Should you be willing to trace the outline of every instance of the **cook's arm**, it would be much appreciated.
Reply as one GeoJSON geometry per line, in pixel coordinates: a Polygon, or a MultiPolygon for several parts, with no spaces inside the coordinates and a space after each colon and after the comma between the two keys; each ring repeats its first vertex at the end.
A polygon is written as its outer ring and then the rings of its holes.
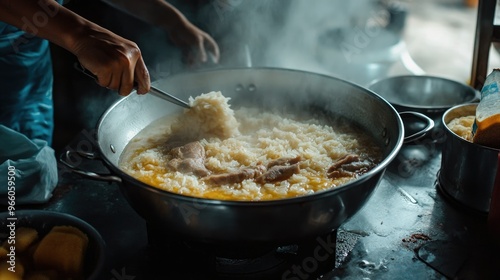
{"type": "MultiPolygon", "coordinates": [[[[163,29],[167,31],[171,37],[172,41],[188,52],[195,50],[195,54],[199,55],[198,59],[203,62],[207,62],[207,54],[205,48],[207,48],[213,55],[215,62],[219,61],[219,48],[216,42],[211,36],[194,25],[176,8],[164,0],[102,0],[132,15],[163,29]]],[[[188,54],[193,56],[193,53],[188,54]]]]}
{"type": "MultiPolygon", "coordinates": [[[[145,65],[138,47],[135,43],[125,39],[89,21],[67,9],[52,0],[0,0],[0,20],[22,29],[27,32],[39,37],[44,38],[66,49],[77,56],[81,64],[97,76],[99,85],[112,89],[118,90],[121,95],[127,95],[132,91],[134,79],[138,84],[138,93],[145,93],[149,91],[150,85],[149,73],[145,65]]],[[[13,47],[26,42],[28,38],[20,38],[13,43],[13,47]]]]}

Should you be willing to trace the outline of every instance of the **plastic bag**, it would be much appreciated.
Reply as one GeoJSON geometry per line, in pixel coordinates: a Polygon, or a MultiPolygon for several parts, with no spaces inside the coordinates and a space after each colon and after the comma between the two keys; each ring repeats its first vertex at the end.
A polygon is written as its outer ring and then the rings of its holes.
{"type": "Polygon", "coordinates": [[[58,181],[57,168],[57,163],[54,150],[43,140],[30,140],[24,135],[0,124],[0,204],[5,205],[20,204],[28,204],[43,203],[48,201],[52,195],[52,192],[56,186],[58,181]]]}
{"type": "Polygon", "coordinates": [[[472,142],[493,148],[500,149],[500,69],[494,69],[487,77],[481,92],[481,99],[476,110],[476,118],[472,128],[472,142]]]}

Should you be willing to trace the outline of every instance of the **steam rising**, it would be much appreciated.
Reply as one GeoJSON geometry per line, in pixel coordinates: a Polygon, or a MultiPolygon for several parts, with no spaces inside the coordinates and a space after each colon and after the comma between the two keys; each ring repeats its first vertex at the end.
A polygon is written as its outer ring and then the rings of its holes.
{"type": "MultiPolygon", "coordinates": [[[[219,64],[208,63],[194,67],[182,64],[181,52],[178,47],[166,44],[168,37],[162,40],[159,30],[152,28],[143,33],[127,36],[137,42],[143,52],[153,81],[161,79],[173,74],[202,69],[213,69],[240,67],[273,67],[303,70],[335,76],[355,82],[365,82],[369,78],[360,73],[358,65],[345,59],[346,57],[363,60],[373,52],[375,41],[388,41],[380,31],[384,28],[386,16],[376,0],[318,0],[312,1],[290,0],[246,0],[179,1],[171,1],[177,7],[197,25],[215,38],[221,49],[221,59],[219,64]],[[321,35],[330,30],[333,30],[343,28],[354,30],[351,37],[343,36],[333,38],[331,47],[319,45],[321,35]],[[186,3],[199,3],[190,6],[186,3]]],[[[95,109],[103,104],[110,105],[109,94],[101,93],[82,102],[81,107],[86,108],[82,115],[90,124],[91,128],[105,108],[95,109]],[[105,96],[105,102],[98,96],[105,96]]],[[[375,71],[386,71],[375,64],[375,71]]],[[[118,97],[112,94],[113,100],[118,97]]]]}
{"type": "MultiPolygon", "coordinates": [[[[302,1],[298,0],[257,0],[247,1],[235,0],[231,1],[215,0],[211,6],[206,6],[200,13],[200,21],[206,23],[209,28],[209,32],[215,36],[221,46],[221,67],[237,67],[259,66],[297,69],[338,76],[352,80],[356,80],[356,71],[349,73],[346,69],[357,67],[349,58],[363,59],[372,52],[377,41],[387,41],[387,38],[381,38],[383,29],[387,23],[387,15],[382,7],[372,0],[355,0],[351,1],[331,0],[302,1]],[[352,36],[339,36],[332,39],[333,43],[329,45],[320,45],[319,40],[325,32],[337,29],[348,29],[352,36]],[[247,61],[249,52],[252,61],[247,61]],[[321,57],[322,52],[327,55],[321,57]]],[[[364,65],[371,61],[362,61],[364,65]]]]}

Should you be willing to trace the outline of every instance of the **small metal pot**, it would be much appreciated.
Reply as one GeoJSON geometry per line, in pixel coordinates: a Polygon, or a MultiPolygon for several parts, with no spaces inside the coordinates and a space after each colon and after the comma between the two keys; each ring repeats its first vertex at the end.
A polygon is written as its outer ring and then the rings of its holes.
{"type": "Polygon", "coordinates": [[[381,96],[392,104],[398,112],[409,111],[422,113],[434,120],[435,126],[432,133],[428,134],[435,140],[440,143],[444,141],[444,136],[443,125],[441,120],[443,112],[456,105],[475,102],[479,101],[479,92],[473,88],[465,84],[445,78],[430,76],[405,75],[391,77],[372,82],[368,87],[370,89],[381,96]]]}
{"type": "MultiPolygon", "coordinates": [[[[485,214],[489,211],[492,192],[498,167],[498,160],[499,150],[479,145],[468,141],[455,134],[449,129],[447,125],[444,125],[446,136],[445,144],[443,145],[441,167],[439,174],[439,186],[443,193],[462,205],[468,208],[485,214]]],[[[445,112],[442,118],[442,123],[447,124],[452,120],[459,117],[475,115],[477,103],[459,105],[451,108],[445,112]]]]}

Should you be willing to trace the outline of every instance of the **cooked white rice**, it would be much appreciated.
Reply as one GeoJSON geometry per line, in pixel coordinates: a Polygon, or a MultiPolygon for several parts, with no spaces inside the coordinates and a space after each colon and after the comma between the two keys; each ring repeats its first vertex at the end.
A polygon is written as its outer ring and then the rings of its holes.
{"type": "Polygon", "coordinates": [[[471,141],[472,137],[472,128],[475,118],[474,114],[471,116],[465,116],[456,118],[451,120],[447,125],[449,129],[460,137],[468,141],[471,141]]]}
{"type": "Polygon", "coordinates": [[[291,116],[283,116],[250,108],[243,108],[233,111],[228,104],[228,99],[218,92],[212,92],[200,96],[190,101],[192,108],[185,111],[181,116],[161,119],[148,126],[130,142],[121,157],[120,166],[125,172],[141,181],[161,189],[185,195],[217,199],[238,200],[266,200],[293,197],[308,194],[340,185],[354,179],[350,177],[332,179],[326,178],[326,170],[338,159],[348,154],[356,154],[373,159],[376,163],[380,158],[380,148],[369,137],[354,129],[348,123],[336,122],[334,127],[322,124],[318,119],[298,120],[291,116]],[[276,183],[260,185],[253,180],[246,180],[241,183],[229,185],[212,185],[194,176],[168,170],[167,163],[169,159],[166,144],[170,139],[177,137],[178,133],[196,134],[206,152],[205,167],[214,174],[226,173],[245,167],[250,167],[283,157],[301,157],[299,174],[295,174],[288,180],[276,183]]]}
{"type": "Polygon", "coordinates": [[[219,92],[212,92],[203,94],[194,99],[190,97],[189,102],[192,109],[186,109],[184,113],[178,117],[178,120],[172,124],[172,133],[179,136],[190,139],[196,139],[210,137],[227,138],[235,136],[239,134],[238,127],[238,123],[234,115],[234,111],[230,109],[228,102],[230,99],[225,97],[219,92]]]}

